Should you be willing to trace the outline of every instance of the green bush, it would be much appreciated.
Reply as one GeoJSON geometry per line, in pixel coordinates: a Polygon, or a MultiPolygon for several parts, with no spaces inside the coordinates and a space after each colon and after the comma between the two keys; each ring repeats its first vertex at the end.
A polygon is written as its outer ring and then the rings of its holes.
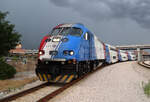
{"type": "Polygon", "coordinates": [[[150,82],[148,83],[144,86],[144,92],[149,98],[150,96],[150,82]]]}
{"type": "Polygon", "coordinates": [[[3,61],[1,59],[0,62],[0,80],[2,80],[14,77],[15,73],[16,75],[16,70],[13,66],[9,65],[3,61]]]}
{"type": "Polygon", "coordinates": [[[14,56],[13,55],[12,60],[17,60],[15,61],[19,60],[19,56],[14,56]]]}

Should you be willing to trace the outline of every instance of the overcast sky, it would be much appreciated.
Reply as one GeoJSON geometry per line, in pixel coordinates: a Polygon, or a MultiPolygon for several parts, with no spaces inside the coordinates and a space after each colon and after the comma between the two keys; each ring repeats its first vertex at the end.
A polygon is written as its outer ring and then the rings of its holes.
{"type": "Polygon", "coordinates": [[[15,29],[22,34],[22,43],[24,48],[37,49],[41,40],[43,36],[50,32],[52,28],[58,24],[63,23],[82,23],[95,34],[104,42],[114,45],[118,45],[139,44],[150,44],[150,0],[0,0],[0,11],[9,11],[8,20],[12,23],[16,25],[15,29]]]}

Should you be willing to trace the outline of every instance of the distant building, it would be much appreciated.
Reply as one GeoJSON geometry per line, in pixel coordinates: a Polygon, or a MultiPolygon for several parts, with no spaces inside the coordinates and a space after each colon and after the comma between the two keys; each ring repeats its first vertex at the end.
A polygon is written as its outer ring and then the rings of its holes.
{"type": "MultiPolygon", "coordinates": [[[[140,51],[141,55],[150,55],[150,53],[146,51],[142,50],[140,51]]],[[[137,55],[138,52],[136,51],[133,52],[137,55]]]]}
{"type": "Polygon", "coordinates": [[[38,54],[38,50],[33,49],[35,50],[26,49],[22,49],[22,44],[20,43],[14,48],[16,49],[12,49],[8,52],[11,54],[20,55],[26,55],[24,54],[29,55],[34,55],[38,54]]]}
{"type": "Polygon", "coordinates": [[[14,48],[16,49],[12,49],[8,52],[10,52],[10,54],[25,54],[25,49],[22,49],[22,45],[20,43],[14,48]]]}
{"type": "Polygon", "coordinates": [[[25,54],[25,50],[23,49],[13,49],[9,51],[11,54],[25,54]]]}
{"type": "Polygon", "coordinates": [[[22,49],[22,44],[20,43],[14,48],[18,49],[22,49]]]}
{"type": "Polygon", "coordinates": [[[27,49],[29,50],[25,50],[25,54],[38,54],[38,50],[32,49],[34,50],[27,49]]]}

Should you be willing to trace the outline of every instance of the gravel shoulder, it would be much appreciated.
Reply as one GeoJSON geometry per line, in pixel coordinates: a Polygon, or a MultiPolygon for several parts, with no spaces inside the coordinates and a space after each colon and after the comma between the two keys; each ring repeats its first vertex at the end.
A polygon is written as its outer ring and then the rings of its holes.
{"type": "Polygon", "coordinates": [[[26,72],[18,72],[15,76],[15,77],[10,79],[4,80],[0,80],[0,98],[5,97],[5,96],[15,92],[22,91],[20,90],[24,89],[24,87],[29,85],[30,84],[36,83],[36,82],[38,79],[36,76],[34,71],[30,71],[26,72]]]}
{"type": "Polygon", "coordinates": [[[38,90],[35,92],[29,94],[25,96],[12,101],[13,102],[36,102],[41,98],[49,94],[50,93],[51,93],[56,90],[60,88],[60,86],[53,86],[49,85],[51,86],[47,86],[43,88],[38,90]]]}
{"type": "Polygon", "coordinates": [[[114,64],[106,67],[100,70],[89,76],[83,80],[79,82],[73,86],[69,88],[62,93],[51,100],[49,101],[52,102],[150,102],[150,98],[147,98],[143,90],[143,84],[148,82],[148,81],[150,78],[150,69],[147,69],[140,66],[135,61],[133,62],[126,62],[114,64]]]}

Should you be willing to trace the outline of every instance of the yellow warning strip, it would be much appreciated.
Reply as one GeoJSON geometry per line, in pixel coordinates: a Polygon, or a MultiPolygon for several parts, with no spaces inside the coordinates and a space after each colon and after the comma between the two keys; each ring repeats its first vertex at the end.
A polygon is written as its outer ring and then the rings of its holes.
{"type": "Polygon", "coordinates": [[[38,74],[40,80],[43,81],[41,74],[38,74]]]}
{"type": "Polygon", "coordinates": [[[75,76],[73,75],[72,75],[67,79],[66,83],[70,82],[73,77],[75,76]]]}
{"type": "Polygon", "coordinates": [[[64,81],[67,77],[69,75],[65,75],[61,80],[60,82],[64,82],[64,81]]]}
{"type": "Polygon", "coordinates": [[[58,81],[61,77],[62,76],[58,76],[55,80],[54,82],[58,81]]]}
{"type": "Polygon", "coordinates": [[[47,80],[48,82],[46,75],[44,73],[43,76],[46,82],[47,80]]]}

